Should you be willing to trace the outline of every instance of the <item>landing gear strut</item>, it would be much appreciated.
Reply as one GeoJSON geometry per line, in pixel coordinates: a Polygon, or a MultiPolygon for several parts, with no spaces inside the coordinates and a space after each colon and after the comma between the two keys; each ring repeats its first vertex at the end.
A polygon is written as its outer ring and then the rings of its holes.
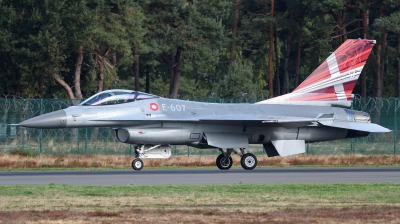
{"type": "Polygon", "coordinates": [[[142,159],[147,158],[169,158],[171,155],[171,149],[169,145],[163,145],[159,144],[155,145],[151,144],[133,144],[134,148],[134,150],[132,153],[135,158],[132,162],[132,168],[135,170],[141,170],[143,167],[143,163],[142,159]]]}
{"type": "Polygon", "coordinates": [[[257,159],[255,155],[251,153],[246,153],[244,148],[240,148],[240,153],[236,152],[234,149],[227,149],[225,153],[220,147],[221,154],[217,157],[216,162],[217,167],[222,170],[226,170],[230,169],[233,163],[231,155],[233,153],[239,155],[241,158],[241,165],[243,169],[248,170],[253,170],[257,165],[257,159]]]}

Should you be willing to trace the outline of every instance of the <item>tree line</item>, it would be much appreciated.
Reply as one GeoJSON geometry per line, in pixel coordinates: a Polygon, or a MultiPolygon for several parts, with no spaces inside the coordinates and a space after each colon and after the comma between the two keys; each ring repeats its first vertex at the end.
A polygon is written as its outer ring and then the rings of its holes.
{"type": "Polygon", "coordinates": [[[102,90],[119,88],[136,90],[173,98],[204,97],[272,97],[290,92],[295,88],[346,39],[375,39],[377,43],[353,92],[362,96],[383,97],[400,96],[400,0],[280,0],[202,0],[67,0],[0,0],[0,77],[2,81],[0,92],[27,98],[59,98],[82,99],[102,90]]]}

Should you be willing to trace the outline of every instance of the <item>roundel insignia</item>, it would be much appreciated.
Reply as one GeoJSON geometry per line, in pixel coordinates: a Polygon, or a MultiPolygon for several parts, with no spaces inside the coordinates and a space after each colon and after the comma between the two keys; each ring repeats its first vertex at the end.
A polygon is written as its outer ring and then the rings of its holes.
{"type": "Polygon", "coordinates": [[[151,103],[150,105],[150,109],[153,111],[157,111],[159,108],[158,104],[154,103],[151,103]]]}

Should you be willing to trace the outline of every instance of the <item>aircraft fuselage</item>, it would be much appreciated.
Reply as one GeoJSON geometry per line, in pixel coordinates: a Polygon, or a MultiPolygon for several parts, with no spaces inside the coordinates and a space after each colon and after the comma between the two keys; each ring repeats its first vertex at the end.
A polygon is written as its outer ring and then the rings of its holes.
{"type": "Polygon", "coordinates": [[[307,126],[299,125],[300,121],[296,123],[261,123],[259,119],[292,118],[314,118],[321,114],[333,114],[333,120],[354,122],[354,114],[364,118],[366,123],[369,117],[367,113],[349,110],[341,108],[321,106],[312,106],[261,104],[229,104],[207,103],[160,98],[137,101],[123,104],[88,106],[74,106],[58,111],[36,117],[26,121],[20,124],[27,127],[56,128],[115,127],[118,139],[124,143],[145,144],[165,144],[188,145],[203,148],[209,146],[202,143],[203,133],[211,132],[216,133],[238,133],[247,135],[249,144],[261,144],[275,140],[305,140],[305,142],[314,142],[341,139],[348,137],[357,137],[369,135],[365,132],[353,133],[349,134],[347,129],[323,126],[311,123],[307,126]]]}

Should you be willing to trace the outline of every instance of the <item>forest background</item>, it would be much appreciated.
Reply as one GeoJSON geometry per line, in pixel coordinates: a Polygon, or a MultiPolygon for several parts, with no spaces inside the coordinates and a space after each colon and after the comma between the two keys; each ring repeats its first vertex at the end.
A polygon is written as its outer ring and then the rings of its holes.
{"type": "Polygon", "coordinates": [[[268,98],[290,92],[347,39],[373,39],[378,40],[353,92],[363,97],[400,97],[400,0],[280,0],[202,0],[45,0],[0,0],[0,93],[28,98],[60,98],[81,99],[107,89],[132,89],[172,98],[212,97],[217,98],[250,97],[268,98]]]}

